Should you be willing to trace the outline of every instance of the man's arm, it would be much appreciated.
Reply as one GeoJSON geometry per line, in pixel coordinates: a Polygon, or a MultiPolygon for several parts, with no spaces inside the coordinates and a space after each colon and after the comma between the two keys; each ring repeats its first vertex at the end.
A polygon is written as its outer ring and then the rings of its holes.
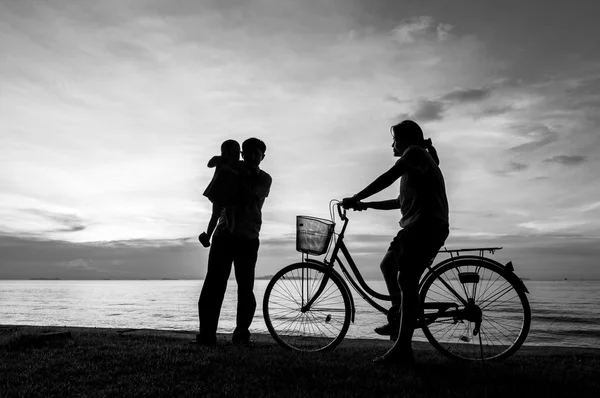
{"type": "Polygon", "coordinates": [[[242,201],[244,203],[249,203],[253,201],[259,202],[262,201],[269,195],[272,182],[272,178],[266,172],[254,183],[250,182],[250,176],[246,175],[242,176],[240,185],[242,201]]]}
{"type": "Polygon", "coordinates": [[[270,175],[266,173],[264,173],[262,178],[260,179],[259,183],[255,188],[255,193],[258,199],[260,200],[264,200],[269,195],[272,182],[272,179],[270,175]]]}

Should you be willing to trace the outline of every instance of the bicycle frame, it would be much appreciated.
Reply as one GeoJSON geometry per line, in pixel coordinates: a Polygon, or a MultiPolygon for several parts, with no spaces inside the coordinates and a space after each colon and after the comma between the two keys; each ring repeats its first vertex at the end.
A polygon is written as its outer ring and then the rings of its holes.
{"type": "MultiPolygon", "coordinates": [[[[389,313],[389,309],[385,308],[373,300],[370,296],[386,301],[391,301],[395,299],[399,299],[401,295],[392,296],[379,293],[370,288],[365,281],[344,242],[344,235],[349,221],[348,217],[339,210],[339,205],[334,205],[338,207],[338,212],[344,223],[338,237],[329,261],[325,258],[324,263],[326,270],[325,275],[322,282],[317,291],[313,296],[302,308],[303,311],[307,311],[313,303],[320,295],[324,289],[328,281],[330,272],[336,272],[332,269],[337,261],[342,272],[346,279],[362,298],[379,311],[386,315],[389,313]],[[340,251],[350,267],[356,280],[352,276],[345,267],[339,256],[340,251]]],[[[319,261],[306,259],[307,262],[322,263],[319,261]]],[[[428,264],[429,270],[431,264],[428,264]]],[[[351,291],[346,287],[349,293],[351,291]]]]}
{"type": "MultiPolygon", "coordinates": [[[[391,310],[378,304],[372,297],[385,301],[392,301],[396,299],[400,299],[400,295],[387,295],[374,291],[366,282],[362,276],[347,247],[344,242],[344,236],[349,220],[345,213],[341,213],[339,204],[333,204],[338,207],[338,212],[344,223],[335,244],[329,262],[326,258],[323,262],[306,258],[305,261],[324,265],[326,269],[325,275],[321,284],[313,296],[302,308],[303,312],[308,311],[313,303],[320,295],[324,289],[329,279],[329,274],[335,272],[333,269],[337,261],[345,278],[350,284],[362,298],[374,308],[387,316],[391,310]],[[349,266],[353,274],[352,276],[340,258],[340,251],[349,266]]],[[[512,271],[512,263],[509,263],[505,266],[484,256],[485,251],[493,252],[502,249],[501,247],[490,247],[484,248],[444,250],[440,250],[439,253],[450,253],[450,258],[432,266],[436,256],[431,259],[420,279],[419,286],[423,283],[434,270],[434,268],[440,267],[450,262],[470,260],[475,259],[504,267],[512,271]],[[479,251],[479,256],[465,255],[458,254],[465,251],[479,251]]],[[[441,281],[457,298],[465,306],[469,303],[445,281],[441,281]]],[[[452,306],[443,304],[437,304],[436,308],[440,307],[446,317],[454,313],[446,311],[452,306]]],[[[522,284],[523,289],[527,292],[526,287],[522,284]]],[[[350,294],[350,289],[346,287],[350,294]]]]}

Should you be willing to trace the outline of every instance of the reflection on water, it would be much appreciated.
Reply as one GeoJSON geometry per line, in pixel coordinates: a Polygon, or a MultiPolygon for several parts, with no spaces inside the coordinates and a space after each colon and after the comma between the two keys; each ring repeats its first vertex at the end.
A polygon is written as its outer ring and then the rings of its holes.
{"type": "MultiPolygon", "coordinates": [[[[0,324],[133,328],[153,328],[179,330],[198,330],[197,301],[203,281],[185,280],[169,281],[43,281],[34,280],[30,281],[0,281],[0,324]]],[[[600,347],[600,325],[597,321],[600,314],[600,281],[525,281],[531,293],[528,297],[532,308],[532,326],[526,345],[552,345],[590,347],[600,347]]],[[[350,326],[347,337],[362,338],[383,338],[374,334],[373,328],[386,322],[386,318],[373,309],[354,293],[357,309],[355,323],[350,326]]],[[[230,280],[223,305],[219,332],[232,332],[235,325],[236,283],[230,280]]],[[[267,333],[262,316],[262,298],[268,281],[257,280],[255,286],[257,310],[251,331],[267,333]]],[[[384,282],[368,282],[375,291],[385,292],[384,282]]],[[[425,339],[418,330],[414,338],[425,339]]]]}

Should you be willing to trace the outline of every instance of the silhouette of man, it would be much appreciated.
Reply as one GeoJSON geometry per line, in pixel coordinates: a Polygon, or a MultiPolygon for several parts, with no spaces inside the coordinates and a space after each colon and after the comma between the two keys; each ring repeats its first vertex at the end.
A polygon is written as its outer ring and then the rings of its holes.
{"type": "Polygon", "coordinates": [[[235,224],[232,231],[227,227],[227,211],[223,210],[216,227],[209,253],[207,271],[198,304],[200,327],[196,340],[199,344],[208,345],[216,344],[216,334],[220,312],[232,266],[238,287],[236,325],[232,339],[233,344],[247,344],[250,340],[249,328],[256,310],[256,301],[253,291],[255,272],[259,246],[259,234],[262,222],[262,209],[265,199],[269,194],[272,181],[271,176],[259,168],[267,149],[264,142],[256,138],[249,138],[242,143],[242,154],[245,172],[241,174],[240,182],[241,204],[234,208],[235,224]]]}

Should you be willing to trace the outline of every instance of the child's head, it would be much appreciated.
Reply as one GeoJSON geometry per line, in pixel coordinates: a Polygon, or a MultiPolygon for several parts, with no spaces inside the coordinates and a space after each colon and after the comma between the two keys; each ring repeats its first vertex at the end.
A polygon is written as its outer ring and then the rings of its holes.
{"type": "Polygon", "coordinates": [[[240,146],[238,142],[232,139],[228,139],[222,143],[221,148],[221,155],[231,161],[238,161],[240,156],[240,146]]]}

